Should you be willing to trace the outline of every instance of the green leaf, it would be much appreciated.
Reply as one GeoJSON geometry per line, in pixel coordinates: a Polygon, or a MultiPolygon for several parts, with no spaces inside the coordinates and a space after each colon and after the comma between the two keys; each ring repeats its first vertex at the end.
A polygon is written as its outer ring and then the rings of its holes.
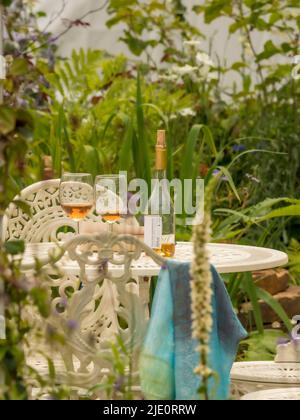
{"type": "Polygon", "coordinates": [[[238,71],[242,68],[244,68],[248,66],[243,62],[235,62],[231,67],[232,70],[238,71]]]}
{"type": "Polygon", "coordinates": [[[228,170],[229,169],[242,157],[248,154],[259,153],[264,153],[278,155],[286,155],[286,153],[279,152],[275,152],[270,150],[260,149],[252,149],[242,152],[232,159],[232,160],[228,166],[228,170]]]}
{"type": "Polygon", "coordinates": [[[117,114],[118,113],[114,112],[108,117],[110,118],[108,118],[103,131],[102,139],[105,139],[106,133],[112,122],[117,115],[117,114]]]}
{"type": "Polygon", "coordinates": [[[244,278],[242,283],[245,291],[252,305],[253,313],[257,329],[258,329],[259,333],[263,334],[264,330],[263,321],[260,307],[258,299],[257,291],[258,289],[254,282],[252,277],[252,273],[245,273],[244,278]]]}
{"type": "Polygon", "coordinates": [[[226,15],[230,15],[232,12],[232,1],[230,0],[213,0],[209,5],[204,8],[205,23],[210,23],[217,18],[226,15]]]}
{"type": "Polygon", "coordinates": [[[243,78],[243,89],[245,93],[248,93],[250,90],[251,85],[252,81],[251,76],[249,75],[244,75],[243,78]]]}
{"type": "Polygon", "coordinates": [[[94,177],[101,173],[101,164],[99,155],[98,150],[94,147],[90,145],[84,145],[84,170],[92,174],[93,176],[94,177]]]}
{"type": "Polygon", "coordinates": [[[273,42],[274,41],[269,40],[265,43],[264,47],[264,51],[259,54],[258,54],[256,59],[258,62],[269,58],[275,55],[276,54],[280,53],[280,49],[275,46],[273,42]]]}
{"type": "Polygon", "coordinates": [[[273,310],[279,317],[285,325],[289,332],[290,331],[291,331],[293,327],[291,322],[288,316],[280,303],[274,299],[274,297],[266,291],[260,288],[257,288],[257,296],[261,299],[269,306],[273,309],[273,310]]]}
{"type": "Polygon", "coordinates": [[[282,208],[277,209],[272,211],[266,215],[262,217],[258,218],[258,221],[263,221],[275,218],[283,217],[296,216],[300,216],[300,204],[296,205],[292,205],[282,208]]]}
{"type": "Polygon", "coordinates": [[[128,171],[130,167],[131,161],[130,157],[133,146],[133,138],[134,130],[132,120],[126,116],[126,118],[124,118],[125,126],[125,133],[120,152],[119,157],[119,162],[118,166],[120,171],[128,171]]]}
{"type": "MultiPolygon", "coordinates": [[[[136,105],[137,134],[136,139],[136,143],[137,150],[135,151],[133,150],[134,154],[135,163],[135,167],[140,169],[138,174],[137,172],[137,176],[144,179],[150,186],[151,173],[150,169],[149,154],[146,134],[143,107],[143,103],[142,94],[140,73],[138,71],[137,82],[136,105]]],[[[133,144],[133,149],[135,148],[133,144]]]]}
{"type": "Polygon", "coordinates": [[[61,173],[62,148],[60,136],[55,135],[55,121],[53,121],[50,130],[50,136],[49,140],[52,159],[54,172],[56,176],[60,177],[61,173]]]}
{"type": "Polygon", "coordinates": [[[4,247],[7,253],[11,255],[15,255],[22,254],[25,252],[25,242],[20,240],[12,240],[4,243],[4,247]]]}
{"type": "Polygon", "coordinates": [[[37,307],[38,308],[41,315],[45,318],[47,318],[50,314],[51,309],[50,306],[49,295],[47,290],[43,288],[36,288],[38,287],[31,289],[30,294],[32,298],[34,303],[37,307]]]}
{"type": "Polygon", "coordinates": [[[0,134],[6,135],[13,131],[15,129],[16,123],[16,114],[15,110],[5,106],[0,106],[0,134]]]}
{"type": "Polygon", "coordinates": [[[217,151],[212,134],[209,128],[202,124],[197,124],[192,127],[188,135],[186,143],[184,155],[182,160],[181,173],[181,180],[188,179],[195,179],[195,175],[199,166],[200,161],[202,156],[200,152],[202,148],[202,144],[206,143],[209,147],[213,156],[217,156],[217,151]],[[197,144],[199,137],[201,133],[203,133],[203,137],[197,151],[197,144]]]}
{"type": "Polygon", "coordinates": [[[68,159],[69,157],[71,171],[74,172],[76,171],[76,164],[72,146],[71,142],[69,138],[69,134],[67,129],[66,122],[64,115],[63,113],[62,119],[63,129],[65,142],[66,148],[68,155],[68,159]]]}
{"type": "Polygon", "coordinates": [[[277,343],[278,339],[283,337],[284,335],[283,331],[273,330],[264,330],[264,334],[261,334],[256,331],[250,333],[247,339],[243,340],[240,344],[240,350],[242,350],[243,355],[241,361],[274,361],[276,353],[277,343]]]}
{"type": "Polygon", "coordinates": [[[126,36],[120,39],[127,44],[129,48],[132,53],[138,56],[140,56],[147,47],[150,46],[154,47],[157,45],[157,41],[153,40],[149,40],[145,41],[136,37],[132,36],[130,32],[128,31],[124,31],[124,32],[126,36]]]}
{"type": "Polygon", "coordinates": [[[9,69],[10,74],[13,76],[18,76],[25,75],[29,70],[29,64],[27,60],[23,58],[15,58],[9,69]]]}
{"type": "Polygon", "coordinates": [[[220,169],[223,173],[227,179],[229,184],[237,199],[241,202],[241,199],[239,195],[236,187],[230,172],[227,167],[219,166],[218,169],[220,169]]]}
{"type": "Polygon", "coordinates": [[[230,34],[234,33],[240,29],[247,25],[247,23],[245,19],[239,19],[239,20],[235,22],[229,26],[229,32],[230,34]]]}
{"type": "Polygon", "coordinates": [[[48,358],[47,359],[48,367],[49,377],[51,380],[55,380],[56,374],[55,364],[54,363],[52,359],[48,358]]]}
{"type": "Polygon", "coordinates": [[[276,11],[272,13],[269,18],[269,22],[272,26],[273,25],[278,21],[281,19],[282,19],[282,14],[276,11]]]}
{"type": "Polygon", "coordinates": [[[14,0],[0,0],[0,4],[2,4],[2,5],[7,7],[11,5],[13,1],[14,0]]]}
{"type": "Polygon", "coordinates": [[[46,12],[42,11],[38,11],[37,14],[38,17],[47,17],[47,16],[46,12]]]}

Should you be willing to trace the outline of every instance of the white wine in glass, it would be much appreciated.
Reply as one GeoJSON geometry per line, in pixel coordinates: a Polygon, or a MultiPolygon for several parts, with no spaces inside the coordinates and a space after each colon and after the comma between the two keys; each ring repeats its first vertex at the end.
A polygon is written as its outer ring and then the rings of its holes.
{"type": "Polygon", "coordinates": [[[61,179],[59,195],[61,207],[70,218],[78,223],[78,234],[79,232],[79,222],[85,218],[91,211],[94,205],[94,195],[92,175],[87,173],[64,173],[61,179]]]}
{"type": "Polygon", "coordinates": [[[100,175],[96,177],[95,184],[95,190],[96,210],[97,214],[101,215],[102,220],[109,224],[109,230],[112,231],[113,229],[113,224],[119,222],[122,216],[125,212],[124,206],[121,197],[121,190],[124,185],[125,187],[126,178],[122,175],[100,175]]]}

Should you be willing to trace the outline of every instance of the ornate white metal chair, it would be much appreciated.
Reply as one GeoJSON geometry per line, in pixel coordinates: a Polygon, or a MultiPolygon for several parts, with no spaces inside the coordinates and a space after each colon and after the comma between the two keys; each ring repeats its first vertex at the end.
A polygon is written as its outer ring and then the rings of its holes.
{"type": "MultiPolygon", "coordinates": [[[[40,336],[45,336],[45,331],[64,337],[64,344],[55,343],[55,354],[51,354],[51,346],[47,349],[43,342],[39,343],[36,338],[27,341],[35,343],[33,348],[28,348],[28,364],[38,371],[42,375],[47,375],[49,358],[54,361],[58,382],[85,389],[89,389],[97,384],[105,382],[107,375],[112,371],[113,363],[111,343],[115,342],[117,337],[132,354],[134,376],[136,380],[137,372],[135,364],[138,352],[142,343],[147,323],[147,308],[145,304],[139,297],[139,285],[131,276],[130,268],[133,261],[138,259],[142,252],[146,253],[158,264],[162,265],[166,261],[132,235],[117,235],[109,233],[104,233],[95,236],[83,235],[77,236],[65,243],[43,262],[45,268],[50,267],[46,272],[45,282],[53,294],[51,316],[46,320],[37,321],[36,330],[44,331],[40,336]],[[59,270],[63,270],[64,262],[68,257],[78,269],[78,277],[71,279],[65,276],[61,278],[53,275],[53,264],[54,260],[59,270]],[[117,276],[111,274],[110,270],[112,266],[122,267],[122,274],[117,276]]],[[[34,268],[34,262],[31,267],[27,264],[26,271],[29,277],[34,268]]]]}

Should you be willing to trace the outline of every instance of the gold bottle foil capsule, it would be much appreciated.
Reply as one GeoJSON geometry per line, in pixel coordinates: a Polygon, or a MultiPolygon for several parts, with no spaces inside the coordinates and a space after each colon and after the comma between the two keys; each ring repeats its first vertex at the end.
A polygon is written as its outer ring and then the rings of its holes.
{"type": "Polygon", "coordinates": [[[155,169],[158,170],[166,170],[167,166],[167,157],[166,138],[166,134],[165,130],[158,130],[157,132],[156,153],[156,160],[155,169]]]}

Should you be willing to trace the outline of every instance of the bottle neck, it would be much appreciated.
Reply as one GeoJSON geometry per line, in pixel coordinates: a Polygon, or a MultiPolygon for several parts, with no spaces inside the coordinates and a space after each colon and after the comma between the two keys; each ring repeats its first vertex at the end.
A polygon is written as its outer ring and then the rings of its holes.
{"type": "Polygon", "coordinates": [[[166,169],[155,169],[154,174],[154,178],[157,179],[166,179],[167,175],[166,173],[166,169]]]}
{"type": "Polygon", "coordinates": [[[166,178],[167,158],[167,151],[165,147],[156,146],[156,150],[155,169],[155,178],[161,179],[166,178]]]}

